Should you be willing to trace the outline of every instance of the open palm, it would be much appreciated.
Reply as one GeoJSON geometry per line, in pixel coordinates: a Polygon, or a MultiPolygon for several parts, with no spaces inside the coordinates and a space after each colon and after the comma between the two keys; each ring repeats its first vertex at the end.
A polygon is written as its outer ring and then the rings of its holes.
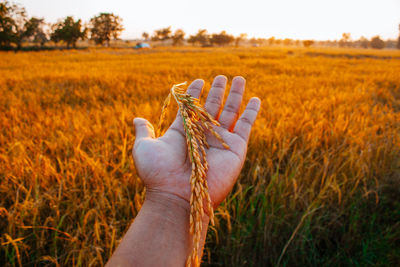
{"type": "MultiPolygon", "coordinates": [[[[238,117],[246,81],[241,76],[233,79],[229,95],[223,109],[221,108],[227,80],[225,76],[217,76],[214,80],[205,104],[206,110],[220,122],[221,126],[215,128],[230,148],[225,150],[217,139],[211,135],[206,135],[210,148],[206,150],[209,167],[207,178],[210,196],[215,208],[225,198],[232,188],[240,172],[246,155],[248,138],[260,107],[260,100],[252,97],[240,118],[238,117]]],[[[148,191],[171,194],[190,201],[190,187],[189,180],[191,173],[191,165],[187,149],[184,129],[181,116],[179,114],[163,136],[155,139],[153,126],[146,120],[141,118],[135,118],[136,138],[133,153],[136,168],[148,191]]],[[[203,79],[192,82],[186,91],[194,97],[199,98],[204,84],[203,79]]]]}

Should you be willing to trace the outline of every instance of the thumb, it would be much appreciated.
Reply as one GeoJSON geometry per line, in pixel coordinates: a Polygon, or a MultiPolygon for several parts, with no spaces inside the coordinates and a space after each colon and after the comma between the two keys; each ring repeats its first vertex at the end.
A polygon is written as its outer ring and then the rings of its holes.
{"type": "Polygon", "coordinates": [[[144,138],[149,138],[147,137],[153,138],[155,137],[154,130],[154,128],[150,122],[143,118],[135,118],[133,122],[134,122],[136,135],[136,140],[138,140],[144,138]]]}

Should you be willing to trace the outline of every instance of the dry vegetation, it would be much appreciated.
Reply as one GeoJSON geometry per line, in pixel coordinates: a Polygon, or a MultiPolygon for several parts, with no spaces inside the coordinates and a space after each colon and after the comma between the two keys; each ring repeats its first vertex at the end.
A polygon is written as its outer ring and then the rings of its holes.
{"type": "Polygon", "coordinates": [[[309,265],[388,265],[400,262],[400,98],[399,53],[387,51],[371,52],[352,50],[341,50],[354,57],[341,57],[336,50],[238,49],[160,49],[144,51],[120,50],[91,50],[20,53],[0,53],[0,266],[23,265],[27,266],[52,265],[78,266],[101,265],[108,259],[140,208],[143,200],[143,186],[135,173],[131,150],[134,141],[132,118],[142,116],[157,124],[164,98],[172,84],[200,77],[206,80],[206,89],[216,74],[226,74],[229,78],[242,74],[247,80],[247,98],[256,94],[264,102],[253,131],[244,168],[236,186],[225,202],[215,210],[215,227],[210,228],[203,260],[205,265],[222,266],[309,265]],[[374,57],[361,57],[365,53],[374,57]]]}

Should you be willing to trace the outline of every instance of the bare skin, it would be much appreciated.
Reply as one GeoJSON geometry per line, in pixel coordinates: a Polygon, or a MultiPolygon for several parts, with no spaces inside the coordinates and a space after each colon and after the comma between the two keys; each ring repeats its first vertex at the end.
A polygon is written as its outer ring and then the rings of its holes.
{"type": "MultiPolygon", "coordinates": [[[[191,165],[188,156],[184,131],[182,124],[182,119],[179,114],[163,136],[155,139],[153,126],[146,120],[141,118],[135,118],[136,137],[133,154],[138,175],[143,181],[146,187],[146,198],[142,208],[107,265],[112,266],[184,266],[192,244],[189,236],[190,192],[189,180],[191,173],[191,165]]],[[[205,104],[206,110],[220,122],[221,126],[215,128],[230,148],[225,150],[217,139],[211,135],[207,137],[210,147],[206,152],[209,165],[207,176],[209,191],[212,203],[215,208],[223,201],[231,190],[242,168],[247,150],[247,145],[251,129],[260,108],[260,99],[252,98],[247,105],[245,110],[239,118],[239,113],[245,86],[245,80],[239,76],[233,79],[231,89],[223,109],[222,103],[227,81],[225,76],[220,75],[215,78],[205,104]]],[[[187,92],[197,99],[200,95],[204,84],[203,80],[198,79],[192,82],[188,88],[187,92]]],[[[203,242],[199,255],[201,255],[209,221],[208,216],[204,214],[202,238],[203,242]]]]}

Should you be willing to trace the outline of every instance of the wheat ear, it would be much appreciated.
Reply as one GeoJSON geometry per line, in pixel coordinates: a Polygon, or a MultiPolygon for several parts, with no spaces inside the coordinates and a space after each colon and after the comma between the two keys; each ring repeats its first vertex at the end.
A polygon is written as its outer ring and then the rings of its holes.
{"type": "Polygon", "coordinates": [[[164,102],[163,108],[161,113],[158,130],[158,136],[160,135],[163,124],[165,118],[166,110],[169,104],[172,95],[177,102],[182,119],[186,140],[189,158],[192,166],[192,170],[190,178],[191,195],[190,200],[190,225],[189,232],[192,237],[193,247],[186,261],[186,266],[190,267],[192,266],[196,267],[200,265],[200,261],[198,253],[199,249],[202,227],[202,218],[206,209],[212,223],[214,226],[214,213],[210,196],[208,190],[207,178],[208,164],[206,156],[206,150],[209,146],[206,137],[206,131],[208,131],[216,137],[222,144],[225,148],[229,148],[220,135],[213,129],[213,125],[219,126],[218,122],[200,105],[199,100],[184,92],[183,85],[186,85],[186,83],[177,84],[172,87],[170,93],[164,102]]]}

